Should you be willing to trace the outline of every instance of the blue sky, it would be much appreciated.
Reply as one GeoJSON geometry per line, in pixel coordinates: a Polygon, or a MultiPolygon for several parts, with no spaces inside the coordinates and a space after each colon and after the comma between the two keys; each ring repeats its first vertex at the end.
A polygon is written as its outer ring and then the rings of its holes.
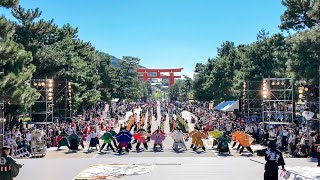
{"type": "MultiPolygon", "coordinates": [[[[33,8],[38,7],[43,11],[41,16],[45,19],[54,19],[55,23],[61,26],[67,23],[79,28],[79,37],[86,41],[90,41],[98,50],[106,52],[119,58],[130,55],[141,58],[141,65],[152,68],[177,68],[181,67],[185,68],[183,74],[191,75],[197,62],[205,63],[209,57],[215,57],[218,47],[226,40],[232,41],[237,44],[250,43],[255,41],[257,32],[264,28],[272,34],[280,31],[278,27],[280,23],[280,15],[286,10],[281,4],[281,0],[164,0],[97,0],[93,1],[79,0],[20,0],[20,4],[26,8],[33,8]]],[[[5,15],[10,16],[8,11],[0,9],[5,15]]]]}

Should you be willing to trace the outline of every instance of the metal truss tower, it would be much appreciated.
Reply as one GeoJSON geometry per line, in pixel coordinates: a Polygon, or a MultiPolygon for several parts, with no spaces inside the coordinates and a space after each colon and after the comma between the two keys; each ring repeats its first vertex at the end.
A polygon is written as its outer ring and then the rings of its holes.
{"type": "Polygon", "coordinates": [[[290,78],[264,78],[262,84],[262,88],[260,96],[264,97],[263,98],[263,109],[262,118],[264,122],[285,122],[289,123],[293,122],[294,112],[294,99],[292,79],[290,78]]]}
{"type": "Polygon", "coordinates": [[[53,122],[53,109],[54,105],[53,100],[53,79],[49,79],[45,78],[46,79],[31,79],[31,86],[37,90],[37,91],[40,95],[40,97],[30,109],[29,113],[32,121],[41,122],[53,122]]]}
{"type": "Polygon", "coordinates": [[[54,102],[55,106],[54,111],[54,118],[58,118],[59,119],[63,117],[63,120],[67,120],[71,118],[72,116],[72,92],[71,81],[65,80],[63,81],[55,81],[54,86],[55,84],[54,93],[54,102]]]}
{"type": "Polygon", "coordinates": [[[261,87],[261,81],[252,81],[246,80],[248,81],[243,82],[242,99],[242,111],[243,117],[248,119],[261,117],[262,113],[262,107],[261,105],[263,100],[262,99],[260,91],[261,87]]]}

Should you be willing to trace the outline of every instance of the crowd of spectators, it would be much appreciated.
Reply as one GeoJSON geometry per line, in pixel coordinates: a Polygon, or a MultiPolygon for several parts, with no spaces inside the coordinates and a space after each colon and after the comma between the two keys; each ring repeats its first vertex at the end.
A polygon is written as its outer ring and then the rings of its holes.
{"type": "Polygon", "coordinates": [[[22,148],[26,149],[27,151],[31,153],[31,148],[32,134],[37,132],[42,134],[44,141],[43,143],[47,146],[47,148],[53,147],[57,147],[59,133],[65,130],[68,135],[75,133],[85,141],[86,136],[90,131],[97,130],[104,130],[108,126],[119,126],[119,119],[125,118],[126,112],[132,110],[137,107],[137,103],[114,103],[110,106],[103,103],[99,103],[90,110],[86,111],[81,114],[74,114],[74,116],[68,120],[64,118],[60,119],[56,117],[53,122],[43,123],[25,123],[21,120],[16,122],[15,124],[11,126],[7,125],[4,130],[4,146],[10,146],[12,149],[11,153],[14,155],[14,152],[22,148]]]}
{"type": "Polygon", "coordinates": [[[194,115],[191,121],[195,123],[195,126],[199,127],[206,133],[212,130],[218,130],[225,131],[228,135],[235,131],[239,130],[249,134],[255,139],[255,143],[267,146],[268,142],[275,139],[277,140],[277,147],[282,151],[288,154],[292,157],[306,157],[315,156],[317,152],[317,148],[316,144],[320,144],[320,138],[318,132],[314,131],[308,126],[307,121],[295,121],[291,123],[283,123],[279,122],[271,124],[262,122],[258,119],[246,119],[242,118],[231,112],[226,112],[216,111],[211,108],[209,110],[209,103],[198,103],[200,102],[192,103],[189,102],[180,104],[180,108],[192,112],[194,115]]]}

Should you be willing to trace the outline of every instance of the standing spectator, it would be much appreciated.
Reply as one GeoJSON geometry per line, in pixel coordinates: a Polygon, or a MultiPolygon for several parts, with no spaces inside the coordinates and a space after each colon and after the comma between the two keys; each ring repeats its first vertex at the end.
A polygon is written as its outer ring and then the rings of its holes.
{"type": "Polygon", "coordinates": [[[288,135],[289,137],[289,141],[288,139],[289,144],[288,149],[290,155],[294,155],[295,150],[295,146],[296,136],[293,130],[290,130],[288,135]]]}

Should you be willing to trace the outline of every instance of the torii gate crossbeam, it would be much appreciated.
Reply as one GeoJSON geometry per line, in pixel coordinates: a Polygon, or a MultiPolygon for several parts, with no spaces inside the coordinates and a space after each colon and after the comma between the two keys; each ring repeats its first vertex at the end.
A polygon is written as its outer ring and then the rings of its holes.
{"type": "Polygon", "coordinates": [[[138,73],[142,73],[141,74],[139,77],[146,81],[151,78],[164,78],[169,79],[169,84],[171,87],[174,83],[174,79],[177,78],[181,78],[181,76],[175,76],[174,73],[180,72],[184,69],[183,68],[165,69],[154,69],[142,68],[138,68],[137,71],[138,73]],[[170,73],[169,76],[161,75],[161,73],[165,73],[163,72],[170,73]],[[147,74],[150,73],[156,73],[156,76],[151,76],[147,74]]]}

